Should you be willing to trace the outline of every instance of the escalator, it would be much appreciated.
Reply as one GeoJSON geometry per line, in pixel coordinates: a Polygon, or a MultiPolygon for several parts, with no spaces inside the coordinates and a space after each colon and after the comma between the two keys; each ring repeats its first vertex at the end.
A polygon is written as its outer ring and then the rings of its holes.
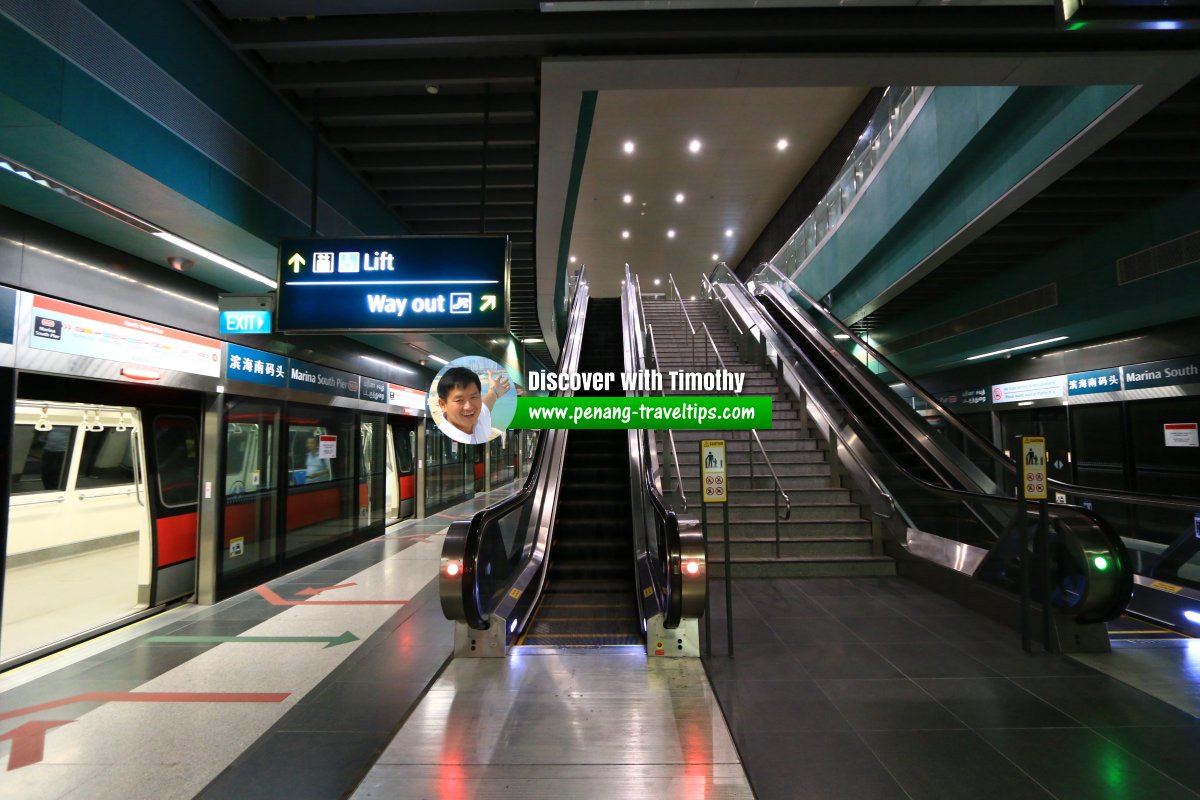
{"type": "MultiPolygon", "coordinates": [[[[897,385],[910,385],[912,381],[772,266],[766,264],[750,285],[744,285],[722,264],[711,276],[722,303],[739,310],[743,330],[753,330],[783,380],[804,400],[852,483],[886,534],[885,549],[908,563],[930,563],[1015,595],[1021,590],[1022,576],[1037,576],[1029,590],[1034,601],[1047,600],[1076,623],[1087,626],[1120,615],[1132,592],[1132,570],[1123,542],[1106,522],[1084,508],[1051,504],[1047,512],[1045,539],[1033,535],[1040,523],[1032,506],[1021,514],[1015,495],[1015,467],[989,443],[979,443],[988,459],[997,459],[994,476],[984,472],[973,458],[936,430],[892,389],[897,385]],[[1039,547],[1019,545],[1038,538],[1039,547]]],[[[928,399],[937,412],[953,417],[937,400],[928,399]]],[[[913,392],[928,397],[918,386],[913,392]]]]}
{"type": "MultiPolygon", "coordinates": [[[[439,590],[443,614],[455,623],[455,655],[461,657],[504,657],[515,647],[594,648],[645,645],[650,656],[698,656],[700,643],[697,621],[705,605],[704,539],[697,519],[680,519],[662,502],[651,431],[564,429],[540,430],[528,478],[517,493],[449,527],[441,554],[439,590]]],[[[562,352],[556,368],[558,372],[624,372],[627,364],[639,369],[641,348],[635,299],[592,300],[582,268],[574,279],[562,352]]],[[[558,389],[551,401],[573,397],[570,389],[558,389]]]]}
{"type": "Polygon", "coordinates": [[[876,459],[876,470],[893,491],[894,497],[910,520],[916,522],[922,530],[943,531],[953,527],[953,540],[989,550],[998,539],[997,526],[1003,521],[989,517],[986,511],[957,503],[926,491],[922,483],[970,491],[980,490],[979,477],[969,464],[962,463],[951,469],[928,442],[914,442],[911,427],[906,430],[901,422],[904,415],[911,415],[911,409],[900,406],[891,392],[871,397],[862,384],[865,371],[859,364],[848,364],[837,347],[821,342],[814,330],[800,324],[791,308],[785,306],[778,295],[766,293],[758,296],[762,309],[808,369],[820,374],[826,405],[841,405],[875,452],[888,454],[886,459],[876,459]]]}
{"type": "MultiPolygon", "coordinates": [[[[625,430],[572,430],[568,438],[546,583],[537,609],[516,645],[520,646],[601,646],[642,644],[635,578],[629,462],[625,430]]],[[[617,299],[590,301],[578,368],[579,372],[623,372],[620,307],[617,299]]],[[[600,392],[581,392],[576,396],[601,396],[600,392]]]]}

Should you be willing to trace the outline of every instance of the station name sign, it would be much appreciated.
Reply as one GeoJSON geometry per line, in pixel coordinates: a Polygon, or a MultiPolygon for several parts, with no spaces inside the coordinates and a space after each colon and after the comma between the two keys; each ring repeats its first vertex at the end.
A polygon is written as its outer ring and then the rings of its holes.
{"type": "Polygon", "coordinates": [[[277,330],[286,333],[419,331],[450,332],[497,332],[507,330],[509,245],[506,237],[414,237],[334,239],[288,239],[280,242],[276,316],[277,330]]]}

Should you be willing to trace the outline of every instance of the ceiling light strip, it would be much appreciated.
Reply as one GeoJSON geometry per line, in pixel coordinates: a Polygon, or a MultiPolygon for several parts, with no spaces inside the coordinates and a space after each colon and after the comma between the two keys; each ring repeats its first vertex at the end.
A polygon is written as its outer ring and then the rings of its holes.
{"type": "Polygon", "coordinates": [[[1070,337],[1064,335],[1034,342],[977,355],[969,357],[965,360],[971,361],[1002,354],[1030,348],[1065,340],[1070,337]]]}

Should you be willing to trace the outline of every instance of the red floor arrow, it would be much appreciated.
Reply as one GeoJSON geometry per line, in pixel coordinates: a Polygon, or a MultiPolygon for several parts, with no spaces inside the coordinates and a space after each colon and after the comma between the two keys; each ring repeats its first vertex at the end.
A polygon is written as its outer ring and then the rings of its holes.
{"type": "Polygon", "coordinates": [[[409,600],[285,600],[266,585],[255,587],[255,591],[272,605],[283,606],[290,606],[303,605],[307,606],[324,605],[397,605],[406,604],[409,600]]]}
{"type": "Polygon", "coordinates": [[[8,761],[7,771],[12,771],[41,761],[44,753],[45,736],[49,729],[68,724],[73,720],[63,720],[59,721],[30,721],[0,736],[0,741],[13,740],[8,761]]]}
{"type": "Polygon", "coordinates": [[[315,596],[328,591],[356,586],[357,584],[352,582],[344,584],[337,585],[318,588],[309,587],[295,593],[298,595],[311,596],[315,596]]]}
{"type": "MultiPolygon", "coordinates": [[[[1,721],[81,702],[282,702],[290,693],[119,692],[90,692],[0,713],[1,721]]],[[[7,769],[9,771],[40,762],[43,758],[46,733],[53,728],[67,724],[74,720],[54,721],[29,721],[0,736],[0,741],[11,740],[12,744],[7,769]]]]}
{"type": "Polygon", "coordinates": [[[0,713],[0,721],[6,720],[79,702],[281,702],[288,697],[290,693],[216,693],[194,692],[89,692],[0,713]]]}

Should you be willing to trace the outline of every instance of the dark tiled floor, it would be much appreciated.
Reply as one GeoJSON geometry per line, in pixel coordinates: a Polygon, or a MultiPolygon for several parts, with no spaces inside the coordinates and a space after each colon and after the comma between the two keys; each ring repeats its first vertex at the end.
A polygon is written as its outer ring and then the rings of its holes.
{"type": "Polygon", "coordinates": [[[761,800],[815,798],[822,800],[1032,798],[1200,798],[1200,720],[1065,656],[1022,652],[1017,633],[902,578],[741,580],[734,583],[734,659],[725,657],[726,619],[722,584],[712,584],[712,655],[704,661],[756,794],[761,800]]]}

